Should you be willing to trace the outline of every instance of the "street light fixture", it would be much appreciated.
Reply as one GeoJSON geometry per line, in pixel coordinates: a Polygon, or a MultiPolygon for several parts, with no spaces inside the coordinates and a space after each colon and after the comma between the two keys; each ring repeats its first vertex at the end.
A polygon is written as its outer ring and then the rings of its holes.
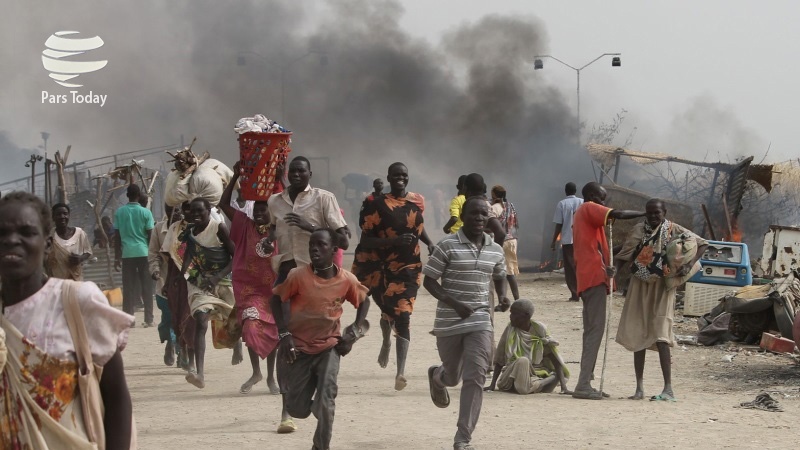
{"type": "Polygon", "coordinates": [[[612,61],[612,67],[621,67],[621,53],[604,53],[593,60],[578,68],[566,63],[551,55],[540,55],[534,56],[534,70],[544,69],[543,62],[543,58],[550,58],[575,71],[577,75],[577,133],[578,143],[580,146],[580,129],[581,125],[580,114],[580,74],[582,70],[605,56],[613,56],[612,61]]]}
{"type": "Polygon", "coordinates": [[[35,194],[35,168],[36,162],[44,160],[43,159],[42,155],[32,154],[29,160],[25,163],[25,167],[31,167],[31,194],[35,194]]]}
{"type": "MultiPolygon", "coordinates": [[[[281,69],[281,123],[285,126],[285,88],[286,76],[291,66],[312,54],[316,54],[320,55],[320,65],[323,67],[327,66],[328,62],[327,52],[315,50],[307,51],[307,52],[284,63],[281,69]]],[[[246,56],[249,55],[257,57],[265,62],[269,62],[269,58],[252,51],[241,51],[237,53],[237,66],[246,66],[246,56]]]]}

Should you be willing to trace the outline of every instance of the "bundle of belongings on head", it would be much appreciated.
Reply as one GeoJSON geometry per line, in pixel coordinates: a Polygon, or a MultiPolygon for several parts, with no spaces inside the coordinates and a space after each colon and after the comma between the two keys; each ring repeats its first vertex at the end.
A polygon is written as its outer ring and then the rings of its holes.
{"type": "Polygon", "coordinates": [[[172,207],[177,207],[182,203],[200,197],[206,199],[213,206],[217,205],[225,188],[233,177],[233,171],[225,164],[215,159],[211,159],[207,151],[199,157],[193,153],[190,146],[173,154],[166,152],[173,157],[174,169],[167,175],[165,185],[165,202],[172,207]]]}
{"type": "Polygon", "coordinates": [[[740,289],[733,295],[726,296],[711,312],[698,319],[698,343],[709,346],[731,341],[757,345],[761,338],[761,333],[777,329],[782,337],[793,340],[793,326],[796,312],[800,311],[800,276],[794,272],[787,277],[775,279],[767,285],[747,286],[740,289]]]}

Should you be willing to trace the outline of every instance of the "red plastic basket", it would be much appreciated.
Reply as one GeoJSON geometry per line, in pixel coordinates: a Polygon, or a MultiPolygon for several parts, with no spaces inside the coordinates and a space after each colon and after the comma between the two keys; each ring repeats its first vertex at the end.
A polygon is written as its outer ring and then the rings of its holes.
{"type": "Polygon", "coordinates": [[[277,167],[281,164],[285,164],[288,155],[291,150],[290,146],[290,140],[292,133],[267,133],[249,132],[239,136],[240,162],[240,180],[241,194],[245,200],[265,201],[276,191],[277,179],[277,167]]]}

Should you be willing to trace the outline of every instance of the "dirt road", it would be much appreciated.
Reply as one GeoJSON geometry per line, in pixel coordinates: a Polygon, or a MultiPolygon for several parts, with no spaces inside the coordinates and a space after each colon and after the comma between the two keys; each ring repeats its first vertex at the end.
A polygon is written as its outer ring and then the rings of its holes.
{"type": "MultiPolygon", "coordinates": [[[[612,398],[601,401],[586,401],[556,394],[519,395],[495,392],[487,393],[473,444],[479,449],[568,448],[791,448],[797,445],[800,410],[800,368],[789,358],[727,348],[675,347],[673,355],[673,377],[677,403],[625,400],[635,389],[631,354],[610,340],[605,385],[612,398]],[[762,390],[774,392],[786,412],[776,413],[735,408],[740,402],[751,401],[762,390]],[[731,362],[722,361],[724,355],[736,354],[731,362]]],[[[290,435],[276,435],[280,409],[280,398],[269,394],[265,383],[258,384],[248,396],[237,393],[250,373],[249,363],[230,366],[231,351],[208,348],[205,390],[198,390],[186,382],[182,370],[164,366],[155,329],[135,328],[124,353],[128,382],[132,393],[141,449],[309,449],[316,422],[313,418],[297,421],[300,430],[290,435]]],[[[382,370],[376,363],[381,334],[376,326],[341,362],[333,449],[451,449],[458,408],[458,389],[450,389],[453,402],[448,410],[434,407],[429,398],[426,368],[438,361],[432,329],[435,300],[421,289],[412,320],[412,343],[407,370],[410,385],[402,392],[393,391],[395,363],[382,370]]],[[[560,342],[562,355],[573,373],[570,388],[577,377],[581,345],[581,303],[568,303],[563,278],[521,275],[522,296],[534,300],[538,319],[546,323],[560,342]]],[[[656,352],[649,352],[645,372],[646,396],[661,392],[661,376],[656,352]]],[[[614,337],[623,300],[615,297],[611,333],[614,337]]],[[[693,320],[678,324],[681,333],[694,330],[693,320]]],[[[498,314],[497,337],[509,318],[498,314]]],[[[377,325],[378,313],[374,307],[369,319],[377,325]]],[[[343,318],[348,324],[354,316],[351,308],[343,318]]]]}

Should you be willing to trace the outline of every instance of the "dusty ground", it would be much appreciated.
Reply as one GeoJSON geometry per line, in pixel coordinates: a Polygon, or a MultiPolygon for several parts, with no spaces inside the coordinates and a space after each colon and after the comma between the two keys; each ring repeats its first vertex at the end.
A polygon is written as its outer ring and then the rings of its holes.
{"type": "MultiPolygon", "coordinates": [[[[478,449],[565,448],[793,448],[799,438],[796,427],[800,413],[800,368],[789,358],[733,348],[676,347],[673,356],[674,388],[679,401],[673,404],[623,399],[635,390],[631,354],[610,340],[605,388],[613,397],[602,401],[586,401],[556,394],[520,395],[496,392],[485,395],[481,418],[473,440],[478,449]],[[776,413],[735,408],[740,402],[751,401],[762,390],[774,392],[786,412],[776,413]],[[731,363],[723,361],[723,355],[737,354],[731,363]]],[[[124,354],[139,432],[140,449],[213,449],[254,448],[309,449],[316,422],[312,419],[297,421],[300,430],[290,435],[276,435],[281,399],[269,394],[265,383],[258,384],[249,396],[237,392],[250,373],[249,363],[230,366],[231,351],[208,349],[206,389],[199,390],[185,382],[182,370],[164,366],[155,329],[136,328],[131,332],[130,343],[124,354]]],[[[451,389],[452,405],[444,410],[434,407],[429,398],[426,369],[438,361],[434,338],[427,332],[432,328],[435,300],[421,289],[412,321],[412,345],[407,370],[410,385],[402,392],[393,391],[394,363],[382,370],[376,362],[381,337],[377,326],[342,360],[333,449],[451,449],[458,407],[458,390],[451,389]]],[[[581,303],[568,303],[563,277],[524,274],[520,278],[522,295],[535,301],[538,316],[561,342],[562,353],[574,375],[569,387],[574,387],[581,347],[581,303]]],[[[649,353],[645,375],[647,396],[661,392],[661,377],[656,353],[649,353]]],[[[623,300],[615,297],[611,331],[614,336],[623,300]]],[[[696,331],[692,318],[676,326],[679,335],[696,331]]],[[[498,316],[497,337],[508,321],[506,315],[498,316]]],[[[373,324],[377,325],[377,308],[369,313],[373,324]]],[[[344,318],[348,324],[354,316],[351,308],[344,318]]]]}

